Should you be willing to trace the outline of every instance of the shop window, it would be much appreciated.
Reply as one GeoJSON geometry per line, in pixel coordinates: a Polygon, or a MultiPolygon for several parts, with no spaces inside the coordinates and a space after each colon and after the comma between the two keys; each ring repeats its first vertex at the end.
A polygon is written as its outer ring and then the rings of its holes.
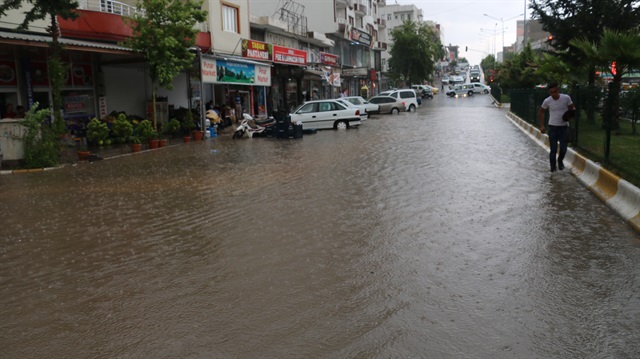
{"type": "Polygon", "coordinates": [[[227,5],[222,5],[223,25],[223,30],[230,32],[239,33],[239,12],[238,8],[227,5]]]}

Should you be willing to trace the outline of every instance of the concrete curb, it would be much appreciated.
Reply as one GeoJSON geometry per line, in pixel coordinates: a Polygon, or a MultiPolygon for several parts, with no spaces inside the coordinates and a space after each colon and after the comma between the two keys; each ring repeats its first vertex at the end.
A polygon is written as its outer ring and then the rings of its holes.
{"type": "MultiPolygon", "coordinates": [[[[575,176],[600,199],[617,213],[635,230],[640,233],[640,189],[627,181],[601,167],[600,165],[575,152],[573,149],[569,148],[565,157],[565,166],[572,171],[570,172],[575,176]]],[[[509,111],[506,117],[531,138],[548,152],[549,148],[548,135],[540,133],[539,129],[523,120],[509,111]]]]}

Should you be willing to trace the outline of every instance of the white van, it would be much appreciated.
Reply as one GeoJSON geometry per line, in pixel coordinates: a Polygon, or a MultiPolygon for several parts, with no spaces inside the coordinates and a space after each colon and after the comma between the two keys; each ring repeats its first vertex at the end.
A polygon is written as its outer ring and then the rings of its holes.
{"type": "Polygon", "coordinates": [[[474,92],[474,84],[469,83],[467,84],[460,84],[454,85],[453,89],[448,90],[446,93],[447,96],[452,97],[461,97],[459,96],[466,97],[473,96],[474,92]]]}

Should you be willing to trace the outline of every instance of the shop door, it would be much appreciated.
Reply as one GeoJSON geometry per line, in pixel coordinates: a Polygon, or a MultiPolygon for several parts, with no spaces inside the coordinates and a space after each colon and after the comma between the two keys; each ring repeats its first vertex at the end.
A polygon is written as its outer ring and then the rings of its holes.
{"type": "Polygon", "coordinates": [[[250,91],[238,91],[239,95],[240,95],[243,112],[251,114],[252,112],[250,91]]]}

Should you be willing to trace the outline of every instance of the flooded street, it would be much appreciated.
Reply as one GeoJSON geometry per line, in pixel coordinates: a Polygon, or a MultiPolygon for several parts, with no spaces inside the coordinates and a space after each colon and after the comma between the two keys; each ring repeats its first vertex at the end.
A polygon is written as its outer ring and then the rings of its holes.
{"type": "Polygon", "coordinates": [[[376,116],[357,129],[319,132],[299,140],[251,139],[231,140],[231,130],[216,139],[44,172],[0,176],[0,358],[638,358],[640,354],[640,237],[566,171],[549,174],[547,153],[505,118],[505,110],[495,109],[486,95],[451,100],[440,93],[414,113],[376,116]]]}

